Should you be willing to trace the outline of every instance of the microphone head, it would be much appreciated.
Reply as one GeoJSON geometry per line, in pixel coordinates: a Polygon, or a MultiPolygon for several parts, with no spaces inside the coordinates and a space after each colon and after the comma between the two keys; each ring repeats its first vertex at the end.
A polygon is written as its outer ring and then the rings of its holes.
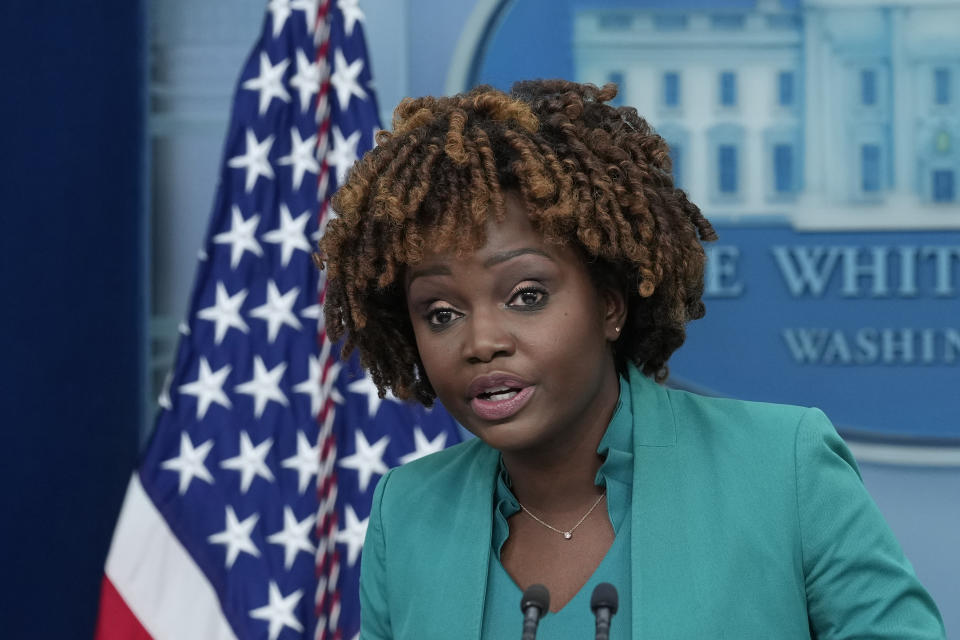
{"type": "Polygon", "coordinates": [[[521,601],[521,611],[525,612],[530,607],[535,607],[539,609],[541,616],[548,611],[550,598],[547,588],[541,584],[535,584],[530,586],[524,591],[521,601]]]}
{"type": "Polygon", "coordinates": [[[597,585],[592,593],[590,607],[595,614],[598,608],[606,608],[610,610],[611,615],[616,613],[618,608],[618,594],[616,589],[612,584],[604,582],[597,585]]]}

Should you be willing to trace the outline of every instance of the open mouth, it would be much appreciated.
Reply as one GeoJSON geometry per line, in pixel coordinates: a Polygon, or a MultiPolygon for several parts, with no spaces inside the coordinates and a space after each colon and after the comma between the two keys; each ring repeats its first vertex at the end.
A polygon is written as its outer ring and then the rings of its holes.
{"type": "Polygon", "coordinates": [[[490,421],[498,421],[508,419],[517,413],[526,405],[534,390],[533,386],[520,387],[506,386],[499,386],[486,389],[475,396],[470,403],[473,412],[482,419],[490,421]]]}
{"type": "Polygon", "coordinates": [[[477,397],[483,400],[494,401],[494,402],[499,401],[508,400],[516,396],[522,389],[517,388],[502,386],[479,393],[477,397]]]}

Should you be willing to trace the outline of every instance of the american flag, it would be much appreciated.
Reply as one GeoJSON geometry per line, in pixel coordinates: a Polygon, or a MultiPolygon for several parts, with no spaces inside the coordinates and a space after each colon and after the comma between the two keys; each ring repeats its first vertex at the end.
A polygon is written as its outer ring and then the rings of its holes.
{"type": "Polygon", "coordinates": [[[106,564],[96,637],[100,640],[147,638],[183,640],[241,638],[353,638],[359,633],[359,562],[375,481],[390,468],[460,441],[457,425],[442,408],[427,409],[381,397],[355,357],[341,362],[338,347],[326,340],[322,324],[323,275],[311,264],[311,251],[331,211],[327,202],[360,154],[372,147],[379,123],[363,33],[364,17],[355,0],[270,0],[260,37],[238,82],[216,198],[173,371],[168,379],[152,439],[130,483],[106,564]]]}

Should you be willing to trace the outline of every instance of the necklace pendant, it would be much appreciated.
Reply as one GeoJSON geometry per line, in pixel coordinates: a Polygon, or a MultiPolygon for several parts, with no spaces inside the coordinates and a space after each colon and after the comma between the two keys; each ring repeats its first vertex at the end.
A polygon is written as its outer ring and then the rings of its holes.
{"type": "Polygon", "coordinates": [[[570,540],[572,537],[572,532],[570,531],[568,531],[563,533],[563,537],[567,540],[570,540]]]}

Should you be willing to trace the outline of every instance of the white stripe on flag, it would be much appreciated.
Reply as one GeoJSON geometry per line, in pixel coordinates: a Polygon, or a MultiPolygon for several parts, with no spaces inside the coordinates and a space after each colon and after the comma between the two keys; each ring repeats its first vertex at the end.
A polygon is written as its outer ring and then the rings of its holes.
{"type": "Polygon", "coordinates": [[[224,616],[213,588],[176,537],[143,489],[138,476],[135,472],[129,484],[119,520],[107,559],[105,572],[132,612],[155,640],[235,640],[236,636],[224,616]]]}

